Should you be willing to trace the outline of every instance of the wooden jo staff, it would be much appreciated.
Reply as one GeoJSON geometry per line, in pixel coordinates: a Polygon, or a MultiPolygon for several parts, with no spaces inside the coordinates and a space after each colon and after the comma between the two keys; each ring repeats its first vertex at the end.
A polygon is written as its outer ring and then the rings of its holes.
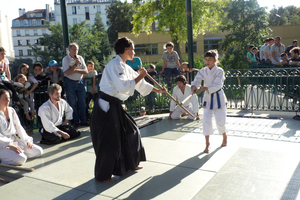
{"type": "Polygon", "coordinates": [[[2,164],[0,164],[0,167],[5,167],[13,169],[21,170],[28,171],[32,171],[30,172],[34,171],[34,168],[28,168],[17,166],[2,164]]]}
{"type": "MultiPolygon", "coordinates": [[[[191,113],[181,104],[171,95],[167,92],[166,94],[179,106],[186,112],[194,119],[195,119],[195,116],[191,113]]],[[[160,84],[156,82],[155,79],[154,79],[147,73],[146,72],[146,76],[161,89],[163,89],[163,87],[159,85],[160,84]]]]}

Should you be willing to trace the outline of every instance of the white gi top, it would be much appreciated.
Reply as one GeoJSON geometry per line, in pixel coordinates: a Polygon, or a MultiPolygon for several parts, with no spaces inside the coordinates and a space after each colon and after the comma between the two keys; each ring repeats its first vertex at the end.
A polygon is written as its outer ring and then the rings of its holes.
{"type": "Polygon", "coordinates": [[[203,102],[203,108],[205,108],[210,109],[211,99],[211,95],[213,92],[213,109],[217,109],[218,107],[217,96],[215,92],[220,91],[218,92],[220,99],[221,108],[225,107],[227,100],[224,91],[219,89],[222,89],[225,78],[224,72],[222,68],[218,67],[215,65],[211,70],[207,67],[205,67],[199,70],[194,80],[191,84],[199,88],[202,80],[204,80],[204,87],[208,87],[208,91],[205,91],[203,102]]]}
{"type": "Polygon", "coordinates": [[[130,66],[123,62],[122,58],[118,55],[107,64],[105,68],[99,85],[101,91],[109,95],[117,98],[123,101],[127,100],[131,96],[134,94],[135,89],[144,96],[148,95],[153,89],[153,85],[150,84],[143,79],[136,84],[134,79],[140,75],[133,70],[130,66]]]}
{"type": "Polygon", "coordinates": [[[20,123],[19,119],[16,112],[15,111],[12,107],[8,107],[9,119],[9,123],[2,111],[0,111],[0,148],[4,148],[12,142],[17,141],[15,140],[21,141],[26,146],[28,141],[32,143],[33,141],[32,137],[29,137],[24,129],[20,123]],[[18,134],[18,136],[15,135],[18,134]]]}
{"type": "MultiPolygon", "coordinates": [[[[175,99],[179,101],[179,103],[180,103],[190,95],[192,94],[191,89],[191,85],[187,84],[185,86],[184,95],[181,90],[178,86],[174,87],[172,95],[175,99]]],[[[193,95],[192,97],[185,102],[183,106],[185,107],[192,106],[193,113],[198,113],[199,107],[197,95],[193,95]]],[[[172,113],[175,109],[176,103],[172,100],[171,99],[170,106],[170,110],[172,113]]]]}
{"type": "Polygon", "coordinates": [[[70,106],[65,100],[61,99],[58,102],[59,110],[57,109],[50,99],[49,100],[39,107],[38,114],[41,118],[42,123],[43,127],[47,132],[51,133],[56,132],[60,129],[56,128],[63,123],[63,117],[65,111],[66,120],[71,120],[73,119],[72,114],[73,114],[73,110],[70,106]]]}
{"type": "MultiPolygon", "coordinates": [[[[63,58],[62,63],[63,68],[64,76],[72,80],[77,81],[81,80],[83,75],[84,74],[76,73],[75,73],[68,75],[64,72],[68,70],[70,66],[74,66],[76,62],[75,58],[74,60],[70,55],[68,55],[63,58]]],[[[79,69],[86,69],[87,71],[87,68],[83,58],[79,55],[76,56],[80,59],[80,64],[76,67],[79,69]]]]}

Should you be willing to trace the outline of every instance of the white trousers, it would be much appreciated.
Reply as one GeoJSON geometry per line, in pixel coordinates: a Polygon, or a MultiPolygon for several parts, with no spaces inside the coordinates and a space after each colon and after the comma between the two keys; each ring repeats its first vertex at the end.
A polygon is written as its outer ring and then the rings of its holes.
{"type": "Polygon", "coordinates": [[[212,121],[213,115],[215,118],[216,124],[219,134],[222,134],[226,132],[225,123],[226,125],[226,107],[223,107],[219,109],[212,109],[214,110],[207,109],[203,109],[203,134],[205,135],[209,135],[213,134],[213,128],[212,121]]]}
{"type": "Polygon", "coordinates": [[[27,146],[22,148],[23,152],[24,153],[19,154],[15,152],[10,149],[4,148],[5,149],[0,149],[0,156],[1,164],[12,165],[21,165],[25,163],[28,157],[29,158],[33,158],[41,156],[43,154],[43,150],[40,146],[33,144],[33,146],[30,150],[27,146]]]}
{"type": "MultiPolygon", "coordinates": [[[[171,116],[172,119],[180,119],[180,118],[183,113],[187,113],[179,106],[178,105],[172,113],[171,116]]],[[[195,113],[193,113],[192,106],[187,106],[189,107],[185,107],[189,112],[195,115],[195,113]]],[[[192,119],[193,121],[193,118],[189,115],[188,114],[188,119],[192,119]]]]}

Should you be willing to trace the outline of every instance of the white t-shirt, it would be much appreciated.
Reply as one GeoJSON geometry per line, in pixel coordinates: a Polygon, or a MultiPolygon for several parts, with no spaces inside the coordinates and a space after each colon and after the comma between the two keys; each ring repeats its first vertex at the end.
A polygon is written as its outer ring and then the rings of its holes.
{"type": "Polygon", "coordinates": [[[6,58],[4,58],[0,63],[0,76],[1,76],[0,78],[2,79],[6,79],[8,80],[6,76],[6,70],[9,66],[9,60],[6,58]]]}

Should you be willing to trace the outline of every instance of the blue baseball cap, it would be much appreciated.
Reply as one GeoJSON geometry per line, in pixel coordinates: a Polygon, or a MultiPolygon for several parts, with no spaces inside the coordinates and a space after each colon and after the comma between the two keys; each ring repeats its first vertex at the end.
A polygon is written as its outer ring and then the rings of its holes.
{"type": "Polygon", "coordinates": [[[52,60],[49,62],[49,66],[58,65],[57,61],[56,60],[52,60]]]}

